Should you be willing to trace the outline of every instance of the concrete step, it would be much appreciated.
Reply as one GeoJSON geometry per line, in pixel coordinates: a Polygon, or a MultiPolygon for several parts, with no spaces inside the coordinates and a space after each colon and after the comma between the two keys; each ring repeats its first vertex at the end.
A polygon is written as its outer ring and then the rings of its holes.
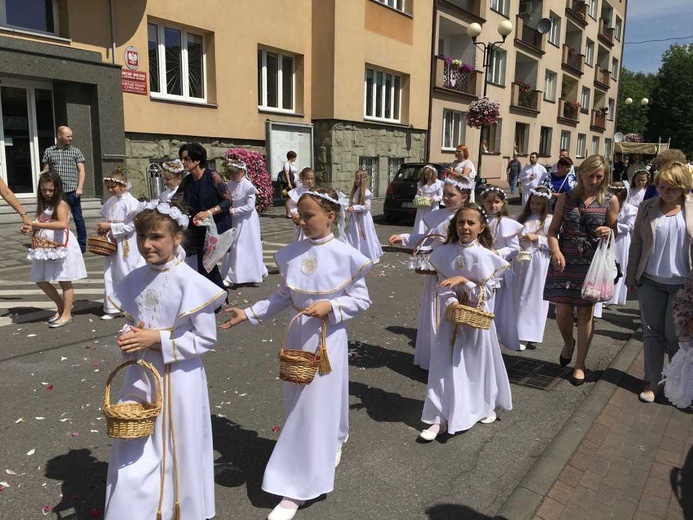
{"type": "MultiPolygon", "coordinates": [[[[100,209],[102,205],[100,198],[83,198],[81,202],[83,214],[85,220],[97,219],[101,220],[100,209]]],[[[3,199],[0,203],[0,226],[7,224],[11,224],[16,225],[20,220],[18,216],[9,204],[8,205],[3,199]]],[[[36,208],[36,203],[34,199],[25,199],[21,201],[24,208],[30,216],[35,214],[36,208]]]]}

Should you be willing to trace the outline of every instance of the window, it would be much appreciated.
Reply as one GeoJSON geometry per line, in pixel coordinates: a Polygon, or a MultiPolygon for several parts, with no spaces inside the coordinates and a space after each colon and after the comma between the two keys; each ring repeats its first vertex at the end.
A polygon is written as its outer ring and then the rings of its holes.
{"type": "Polygon", "coordinates": [[[585,55],[584,60],[586,65],[593,66],[594,60],[594,55],[595,45],[593,41],[588,38],[586,40],[585,51],[585,55]]]}
{"type": "Polygon", "coordinates": [[[614,99],[610,99],[609,98],[608,103],[607,120],[613,120],[614,118],[615,107],[615,103],[614,99]]]}
{"type": "Polygon", "coordinates": [[[387,6],[398,11],[405,13],[410,13],[407,9],[407,0],[374,0],[377,2],[387,6]]]}
{"type": "Polygon", "coordinates": [[[562,132],[561,130],[560,143],[560,149],[570,150],[570,148],[571,132],[569,131],[563,130],[562,132]]]}
{"type": "Polygon", "coordinates": [[[400,76],[391,73],[376,69],[366,68],[365,83],[365,117],[375,119],[399,122],[400,118],[401,88],[402,82],[400,76]]]}
{"type": "Polygon", "coordinates": [[[543,98],[548,101],[555,102],[556,98],[557,80],[557,74],[549,70],[545,70],[545,80],[543,98]]]}
{"type": "Polygon", "coordinates": [[[620,17],[616,16],[615,24],[615,28],[614,32],[616,39],[620,41],[621,40],[622,32],[622,20],[620,17]]]}
{"type": "Polygon", "coordinates": [[[295,60],[294,56],[262,49],[258,49],[258,107],[262,109],[290,112],[295,112],[294,92],[295,76],[295,60]]]}
{"type": "Polygon", "coordinates": [[[58,13],[57,0],[0,0],[0,25],[13,27],[46,33],[57,34],[58,30],[58,13]]]}
{"type": "Polygon", "coordinates": [[[507,56],[506,52],[500,49],[496,49],[492,51],[489,67],[487,69],[487,82],[498,85],[504,85],[505,81],[506,55],[507,56]]]}
{"type": "Polygon", "coordinates": [[[619,70],[619,63],[618,59],[614,58],[612,58],[612,68],[611,72],[612,78],[615,82],[618,78],[619,70]]]}
{"type": "Polygon", "coordinates": [[[587,112],[589,111],[590,101],[590,89],[586,87],[582,87],[581,94],[581,102],[580,100],[581,108],[582,112],[587,112]]]}
{"type": "Polygon", "coordinates": [[[548,38],[548,42],[556,46],[560,46],[561,26],[561,18],[557,15],[551,12],[549,16],[552,23],[548,38]]]}
{"type": "Polygon", "coordinates": [[[509,16],[508,15],[509,4],[510,0],[491,0],[491,9],[505,16],[509,16]]]}
{"type": "Polygon", "coordinates": [[[592,139],[591,154],[594,155],[599,153],[599,149],[600,139],[598,136],[593,136],[592,139]]]}
{"type": "Polygon", "coordinates": [[[541,156],[545,156],[547,157],[551,155],[552,128],[542,126],[540,129],[539,154],[541,156]]]}
{"type": "Polygon", "coordinates": [[[501,129],[502,121],[499,119],[497,123],[493,125],[482,127],[482,135],[483,153],[500,153],[501,141],[501,129]]]}
{"type": "Polygon", "coordinates": [[[608,161],[609,159],[610,161],[612,154],[612,140],[607,138],[605,140],[605,150],[604,154],[608,161]]]}
{"type": "Polygon", "coordinates": [[[205,75],[205,45],[203,36],[180,29],[159,24],[148,23],[148,47],[150,80],[149,84],[152,97],[202,101],[206,100],[205,75]]]}
{"type": "Polygon", "coordinates": [[[588,0],[588,13],[590,17],[596,20],[597,2],[597,0],[588,0]]]}
{"type": "Polygon", "coordinates": [[[389,157],[388,160],[388,168],[389,180],[393,179],[405,161],[405,159],[401,157],[389,157]]]}
{"type": "Polygon", "coordinates": [[[359,156],[359,169],[365,170],[369,174],[371,181],[371,188],[376,197],[379,195],[379,157],[359,156]]]}
{"type": "Polygon", "coordinates": [[[462,112],[445,109],[443,111],[443,121],[442,148],[445,150],[453,150],[461,143],[465,142],[465,114],[462,112]]]}
{"type": "Polygon", "coordinates": [[[515,153],[522,155],[528,154],[528,150],[529,132],[530,128],[529,124],[521,123],[516,123],[515,130],[515,136],[514,149],[515,153]]]}
{"type": "Polygon", "coordinates": [[[576,157],[581,158],[585,157],[586,147],[586,135],[584,134],[578,134],[577,141],[576,157]]]}

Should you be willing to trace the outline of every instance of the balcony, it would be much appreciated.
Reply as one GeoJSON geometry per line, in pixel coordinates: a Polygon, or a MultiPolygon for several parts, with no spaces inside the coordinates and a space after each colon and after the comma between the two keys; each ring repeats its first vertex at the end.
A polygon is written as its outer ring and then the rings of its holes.
{"type": "Polygon", "coordinates": [[[481,9],[481,0],[440,0],[442,4],[446,4],[455,8],[465,14],[470,16],[475,21],[482,23],[486,21],[482,18],[481,9]]]}
{"type": "Polygon", "coordinates": [[[599,88],[603,90],[608,90],[610,87],[611,74],[610,71],[603,69],[598,63],[595,67],[595,74],[594,83],[595,87],[599,88]]]}
{"type": "Polygon", "coordinates": [[[541,109],[541,91],[531,90],[531,87],[529,83],[521,82],[513,82],[511,85],[511,108],[516,109],[528,114],[535,115],[539,113],[541,109]]]}
{"type": "Polygon", "coordinates": [[[544,42],[545,40],[537,30],[527,25],[524,18],[520,16],[516,16],[515,44],[532,53],[541,58],[545,54],[544,47],[544,42]]]}
{"type": "Polygon", "coordinates": [[[563,53],[562,62],[563,68],[575,75],[583,75],[584,60],[584,56],[578,53],[574,48],[564,44],[563,47],[563,53]]]}
{"type": "Polygon", "coordinates": [[[480,71],[465,72],[458,68],[447,64],[442,56],[436,56],[436,69],[435,88],[468,96],[475,97],[479,96],[478,89],[480,85],[479,77],[480,71]]]}
{"type": "Polygon", "coordinates": [[[586,27],[588,22],[587,17],[587,12],[588,6],[586,1],[582,0],[566,0],[566,16],[579,25],[584,28],[586,27]]]}
{"type": "Polygon", "coordinates": [[[591,120],[590,124],[591,130],[603,132],[606,128],[606,122],[607,108],[592,110],[591,116],[591,120]]]}
{"type": "Polygon", "coordinates": [[[599,20],[599,24],[598,37],[600,41],[604,43],[610,47],[613,47],[614,43],[614,27],[608,27],[608,20],[602,19],[599,20]]]}
{"type": "Polygon", "coordinates": [[[579,116],[580,108],[580,104],[575,100],[566,100],[561,98],[559,100],[558,107],[559,111],[558,116],[558,122],[565,122],[569,124],[577,124],[579,116]]]}

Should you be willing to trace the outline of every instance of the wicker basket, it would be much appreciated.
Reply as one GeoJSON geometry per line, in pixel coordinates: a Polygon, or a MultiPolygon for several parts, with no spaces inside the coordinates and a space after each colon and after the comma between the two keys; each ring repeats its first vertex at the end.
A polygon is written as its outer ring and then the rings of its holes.
{"type": "Polygon", "coordinates": [[[437,275],[437,271],[429,267],[422,267],[422,264],[429,264],[428,259],[429,253],[427,252],[421,251],[424,242],[430,238],[437,237],[446,238],[442,235],[438,234],[427,234],[418,241],[414,248],[410,262],[414,267],[415,274],[430,275],[437,275]]]}
{"type": "Polygon", "coordinates": [[[107,421],[107,433],[109,437],[127,439],[134,439],[149,436],[153,432],[157,417],[160,413],[162,408],[162,400],[161,377],[156,368],[148,362],[143,360],[130,360],[120,365],[112,372],[107,380],[102,411],[107,421]],[[110,388],[115,375],[124,368],[137,363],[154,374],[156,382],[156,403],[129,403],[110,404],[110,388]]]}
{"type": "Polygon", "coordinates": [[[38,235],[34,233],[31,238],[31,249],[56,249],[61,247],[65,247],[68,243],[58,243],[38,235]]]}
{"type": "Polygon", "coordinates": [[[301,385],[306,385],[312,382],[323,358],[327,355],[326,338],[326,323],[324,318],[322,319],[321,330],[321,340],[318,352],[312,352],[308,351],[284,348],[289,330],[297,318],[304,313],[299,312],[292,318],[287,327],[282,340],[282,346],[279,353],[279,361],[280,369],[279,376],[281,380],[301,385]]]}
{"type": "Polygon", "coordinates": [[[414,197],[413,202],[412,202],[414,207],[418,209],[423,209],[431,207],[432,205],[430,198],[422,195],[417,195],[419,196],[414,197]]]}
{"type": "Polygon", "coordinates": [[[109,256],[116,252],[117,248],[116,244],[110,241],[105,237],[96,235],[88,237],[87,243],[87,250],[91,253],[96,254],[102,256],[109,256]]]}
{"type": "Polygon", "coordinates": [[[481,287],[481,294],[478,302],[477,307],[472,307],[458,303],[453,303],[448,306],[446,310],[446,320],[456,325],[467,325],[474,328],[483,329],[489,329],[496,314],[484,310],[484,304],[486,300],[485,294],[485,290],[481,287]]]}

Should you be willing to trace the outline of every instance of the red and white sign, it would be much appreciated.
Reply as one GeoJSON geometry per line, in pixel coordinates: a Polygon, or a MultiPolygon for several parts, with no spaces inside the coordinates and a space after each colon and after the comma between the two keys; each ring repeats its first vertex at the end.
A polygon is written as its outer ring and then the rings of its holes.
{"type": "Polygon", "coordinates": [[[124,55],[126,67],[131,70],[137,70],[139,67],[139,54],[137,50],[134,46],[130,46],[126,48],[124,55]]]}
{"type": "Polygon", "coordinates": [[[146,72],[130,71],[132,70],[121,69],[121,83],[123,92],[138,94],[143,95],[147,95],[148,91],[147,80],[147,76],[146,72]]]}

